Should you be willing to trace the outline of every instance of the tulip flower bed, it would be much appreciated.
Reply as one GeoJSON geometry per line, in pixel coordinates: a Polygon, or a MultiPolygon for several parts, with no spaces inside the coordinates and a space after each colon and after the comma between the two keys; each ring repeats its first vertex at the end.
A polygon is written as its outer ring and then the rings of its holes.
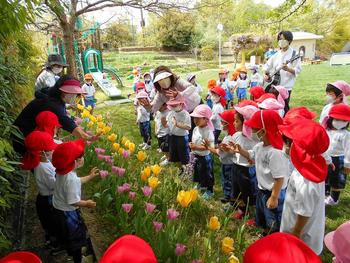
{"type": "Polygon", "coordinates": [[[230,217],[232,209],[225,212],[217,201],[205,201],[189,179],[177,177],[177,168],[172,166],[163,168],[158,165],[159,155],[152,152],[139,151],[135,142],[122,133],[120,129],[125,128],[137,130],[137,126],[130,127],[131,119],[122,126],[117,124],[126,116],[115,117],[112,124],[111,114],[92,116],[88,109],[79,106],[83,121],[79,124],[91,133],[101,133],[101,138],[97,141],[88,143],[85,153],[85,165],[81,172],[83,174],[93,167],[99,167],[101,176],[85,192],[96,200],[98,220],[105,221],[111,228],[107,230],[110,243],[121,235],[129,233],[135,234],[145,239],[151,246],[160,262],[237,262],[241,259],[242,253],[248,244],[247,239],[252,239],[244,220],[234,221],[230,217]]]}

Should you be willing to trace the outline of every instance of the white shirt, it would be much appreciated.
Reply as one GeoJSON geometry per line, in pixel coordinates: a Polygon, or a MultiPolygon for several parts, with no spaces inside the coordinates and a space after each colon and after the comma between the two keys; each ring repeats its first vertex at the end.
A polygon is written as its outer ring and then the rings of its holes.
{"type": "Polygon", "coordinates": [[[199,95],[200,94],[204,91],[203,90],[200,84],[196,83],[195,88],[196,86],[196,91],[199,95]]]}
{"type": "Polygon", "coordinates": [[[78,207],[72,205],[81,201],[81,181],[74,170],[64,175],[57,175],[54,189],[53,198],[53,206],[57,209],[63,211],[72,211],[77,209],[78,207]]]}
{"type": "Polygon", "coordinates": [[[44,196],[48,196],[53,194],[55,181],[55,168],[52,164],[51,162],[40,162],[38,166],[34,168],[34,175],[39,192],[40,195],[44,196]]]}
{"type": "MultiPolygon", "coordinates": [[[[245,136],[243,134],[241,131],[237,131],[233,136],[233,141],[238,144],[244,149],[248,151],[253,149],[253,147],[258,143],[254,141],[249,139],[245,136]]],[[[247,167],[251,167],[252,166],[245,157],[238,153],[236,153],[235,163],[239,165],[247,167]]]]}
{"type": "Polygon", "coordinates": [[[258,184],[259,189],[263,190],[267,190],[271,191],[274,185],[274,179],[285,178],[281,189],[284,189],[287,184],[289,171],[288,170],[288,160],[285,155],[282,151],[274,148],[270,145],[266,146],[263,146],[263,142],[260,142],[253,147],[253,149],[248,151],[251,159],[255,161],[256,173],[258,184]]]}
{"type": "Polygon", "coordinates": [[[151,94],[152,90],[155,89],[154,86],[153,82],[148,82],[150,83],[145,83],[145,88],[147,93],[150,94],[151,94]]]}
{"type": "Polygon", "coordinates": [[[137,108],[137,122],[140,123],[141,123],[145,122],[150,121],[150,112],[147,111],[142,105],[138,105],[137,108]]]}
{"type": "Polygon", "coordinates": [[[93,85],[94,84],[89,84],[85,83],[82,87],[82,90],[87,93],[86,96],[94,96],[95,90],[95,89],[93,85]]]}
{"type": "Polygon", "coordinates": [[[216,103],[214,103],[213,106],[212,111],[212,115],[211,120],[213,124],[215,130],[222,130],[221,119],[219,115],[220,113],[224,112],[225,109],[224,108],[220,102],[216,103]]]}
{"type": "Polygon", "coordinates": [[[344,167],[349,168],[350,168],[350,133],[349,131],[345,129],[340,129],[342,130],[327,130],[327,133],[330,139],[330,144],[328,149],[326,153],[330,156],[335,157],[344,156],[344,167]]]}
{"type": "Polygon", "coordinates": [[[244,80],[243,80],[238,77],[237,82],[236,81],[237,88],[243,88],[247,89],[249,85],[249,81],[248,77],[244,80]]]}
{"type": "Polygon", "coordinates": [[[179,128],[174,125],[174,116],[178,123],[180,123],[189,127],[191,127],[191,119],[190,115],[187,111],[183,110],[179,112],[171,111],[170,112],[167,117],[167,121],[169,129],[169,131],[171,135],[180,136],[185,136],[189,134],[189,131],[184,129],[179,128]]]}
{"type": "Polygon", "coordinates": [[[255,83],[260,84],[262,82],[262,78],[260,74],[257,72],[255,74],[251,75],[250,80],[251,78],[251,82],[257,82],[255,83]]]}
{"type": "Polygon", "coordinates": [[[56,81],[55,74],[50,70],[44,69],[37,78],[35,84],[35,90],[39,90],[43,88],[49,87],[53,87],[55,85],[56,81]]]}
{"type": "Polygon", "coordinates": [[[321,125],[323,121],[327,116],[328,118],[329,112],[331,108],[334,104],[332,103],[328,103],[330,104],[325,105],[322,110],[320,116],[319,122],[321,125]]]}
{"type": "Polygon", "coordinates": [[[155,116],[155,133],[157,136],[158,137],[163,137],[169,134],[169,127],[164,127],[161,120],[162,118],[166,118],[168,116],[169,112],[170,111],[166,110],[162,112],[158,111],[155,116]]]}
{"type": "MultiPolygon", "coordinates": [[[[231,164],[236,163],[236,155],[232,153],[227,152],[219,150],[219,159],[222,164],[231,164]]],[[[229,142],[234,142],[233,135],[228,135],[224,137],[222,141],[223,144],[229,144],[229,142]]]]}
{"type": "Polygon", "coordinates": [[[309,218],[307,224],[303,227],[301,238],[318,256],[322,251],[325,225],[325,207],[324,203],[325,195],[325,183],[323,182],[317,184],[306,179],[295,169],[290,178],[286,193],[282,215],[280,231],[283,232],[291,232],[295,225],[298,214],[299,215],[309,218]]]}
{"type": "MultiPolygon", "coordinates": [[[[215,140],[214,136],[213,131],[208,128],[208,126],[202,128],[197,126],[196,126],[193,131],[192,136],[192,143],[196,144],[197,145],[202,145],[202,144],[205,139],[208,140],[209,140],[211,148],[212,147],[214,147],[214,140],[215,140]]],[[[211,154],[209,150],[199,151],[201,150],[193,150],[192,152],[197,155],[204,156],[211,154]]]]}
{"type": "MultiPolygon", "coordinates": [[[[293,52],[293,50],[290,46],[287,51],[283,52],[285,51],[280,50],[271,57],[269,58],[264,67],[265,71],[267,71],[271,74],[275,73],[277,69],[281,68],[283,63],[292,58],[293,52]]],[[[301,70],[301,61],[302,60],[298,59],[293,62],[288,64],[287,66],[295,70],[295,75],[288,72],[284,70],[280,70],[280,76],[281,78],[280,85],[284,86],[287,90],[292,90],[293,87],[297,76],[300,74],[301,70]]],[[[294,54],[297,55],[297,52],[294,54]]]]}

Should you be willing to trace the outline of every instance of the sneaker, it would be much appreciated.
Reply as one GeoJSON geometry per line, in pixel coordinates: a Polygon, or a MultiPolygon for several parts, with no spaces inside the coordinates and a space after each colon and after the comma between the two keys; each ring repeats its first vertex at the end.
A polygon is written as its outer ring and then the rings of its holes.
{"type": "Polygon", "coordinates": [[[151,145],[147,144],[145,144],[142,148],[142,150],[147,150],[151,148],[151,145]]]}
{"type": "Polygon", "coordinates": [[[147,143],[142,143],[140,144],[139,145],[140,149],[141,148],[145,146],[146,144],[147,143]]]}
{"type": "Polygon", "coordinates": [[[165,166],[169,164],[169,161],[166,159],[164,160],[161,162],[160,161],[160,166],[165,166]]]}
{"type": "Polygon", "coordinates": [[[334,201],[334,200],[331,196],[327,196],[329,197],[326,197],[325,201],[325,205],[331,206],[338,205],[339,201],[338,199],[338,201],[334,201]]]}
{"type": "Polygon", "coordinates": [[[208,191],[204,191],[206,192],[202,195],[203,199],[207,200],[211,199],[214,195],[214,193],[210,191],[206,190],[208,191]]]}
{"type": "Polygon", "coordinates": [[[163,155],[160,160],[162,161],[167,160],[167,156],[165,155],[163,155]]]}

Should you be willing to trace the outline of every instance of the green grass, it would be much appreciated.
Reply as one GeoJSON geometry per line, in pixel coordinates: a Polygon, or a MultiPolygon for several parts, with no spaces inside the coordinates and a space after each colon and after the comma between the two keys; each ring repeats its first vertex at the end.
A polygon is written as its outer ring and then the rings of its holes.
{"type": "MultiPolygon", "coordinates": [[[[307,65],[303,66],[303,70],[298,78],[292,93],[291,105],[294,107],[299,106],[306,106],[319,114],[325,102],[325,89],[326,83],[341,79],[350,82],[350,66],[336,67],[331,67],[326,63],[318,65],[307,65]]],[[[115,127],[124,135],[131,139],[137,144],[141,143],[141,138],[139,134],[138,128],[135,123],[135,117],[133,105],[127,104],[110,107],[105,107],[96,111],[99,113],[104,113],[109,112],[115,127]]],[[[338,206],[326,208],[326,233],[335,229],[341,224],[349,220],[350,208],[350,187],[348,183],[346,188],[341,195],[341,200],[338,206]]],[[[196,72],[198,82],[203,86],[204,90],[203,94],[206,94],[206,82],[212,78],[217,79],[217,69],[209,69],[196,72]]],[[[220,197],[221,193],[221,189],[219,177],[219,164],[217,159],[215,163],[216,184],[215,188],[216,194],[216,198],[220,197]]],[[[323,262],[331,262],[332,255],[325,248],[322,256],[323,262]]],[[[156,140],[154,140],[152,149],[149,154],[156,157],[160,156],[156,151],[156,140]]],[[[210,205],[214,206],[219,203],[214,202],[210,205]]],[[[179,74],[183,76],[188,74],[179,74]]],[[[232,72],[232,68],[228,67],[232,72]]],[[[189,69],[188,73],[192,72],[189,69]]]]}

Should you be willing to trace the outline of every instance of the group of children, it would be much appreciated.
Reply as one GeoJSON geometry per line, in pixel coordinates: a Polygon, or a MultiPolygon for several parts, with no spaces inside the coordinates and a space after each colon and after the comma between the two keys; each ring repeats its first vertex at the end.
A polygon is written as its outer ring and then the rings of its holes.
{"type": "Polygon", "coordinates": [[[91,242],[87,235],[86,227],[80,213],[79,207],[95,208],[96,204],[93,200],[82,200],[81,195],[81,189],[82,185],[88,182],[98,175],[98,168],[93,168],[88,176],[78,177],[76,170],[84,165],[84,141],[80,139],[73,141],[63,142],[54,137],[61,126],[56,115],[49,111],[43,111],[37,115],[36,120],[37,128],[27,135],[24,142],[27,150],[22,160],[22,168],[33,172],[39,192],[36,201],[36,208],[38,216],[45,233],[46,246],[52,248],[53,254],[61,252],[63,250],[67,250],[68,255],[72,256],[75,263],[82,263],[82,247],[86,247],[91,251],[91,242]]]}
{"type": "MultiPolygon", "coordinates": [[[[248,83],[238,87],[239,103],[235,106],[226,110],[227,102],[233,99],[223,87],[227,83],[220,70],[220,79],[217,83],[213,80],[207,81],[212,105],[199,104],[190,114],[186,110],[186,106],[180,97],[170,99],[155,115],[156,133],[161,151],[167,154],[161,164],[165,165],[169,162],[181,163],[180,175],[191,176],[205,198],[211,198],[214,193],[214,162],[212,154],[218,157],[221,164],[221,180],[223,192],[222,202],[234,204],[237,209],[233,216],[238,219],[250,214],[249,206],[255,206],[255,224],[264,229],[266,234],[279,231],[292,233],[303,240],[318,254],[322,252],[325,220],[325,205],[338,205],[341,190],[345,188],[346,177],[350,170],[350,133],[347,129],[350,121],[350,108],[346,103],[346,96],[350,96],[350,85],[344,81],[337,81],[326,85],[327,103],[322,113],[320,123],[314,121],[316,115],[305,107],[294,108],[285,113],[285,104],[289,94],[283,86],[274,86],[267,94],[260,85],[250,88],[250,100],[245,100],[248,83]],[[191,138],[187,138],[191,127],[191,117],[195,125],[191,138]],[[193,172],[188,168],[191,161],[193,165],[193,172]],[[220,141],[220,133],[225,134],[220,141]]],[[[236,83],[243,83],[246,78],[242,70],[236,83]]],[[[135,105],[142,108],[142,102],[140,101],[135,105]]],[[[151,114],[145,109],[145,114],[151,114]]]]}

